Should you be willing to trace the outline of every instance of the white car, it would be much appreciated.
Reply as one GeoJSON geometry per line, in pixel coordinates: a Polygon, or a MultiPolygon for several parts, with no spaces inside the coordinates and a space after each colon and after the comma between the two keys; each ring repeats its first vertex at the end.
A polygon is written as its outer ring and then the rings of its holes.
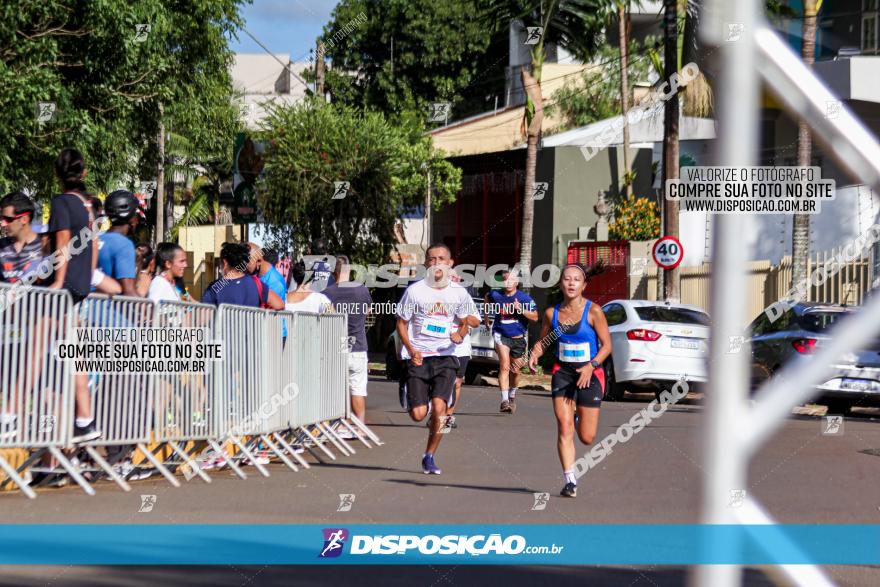
{"type": "Polygon", "coordinates": [[[603,307],[612,341],[612,356],[605,361],[606,383],[606,400],[615,401],[622,399],[627,389],[642,388],[653,390],[658,397],[661,391],[669,388],[682,377],[689,383],[703,384],[707,379],[709,315],[697,306],[641,300],[621,300],[607,302],[603,307]]]}

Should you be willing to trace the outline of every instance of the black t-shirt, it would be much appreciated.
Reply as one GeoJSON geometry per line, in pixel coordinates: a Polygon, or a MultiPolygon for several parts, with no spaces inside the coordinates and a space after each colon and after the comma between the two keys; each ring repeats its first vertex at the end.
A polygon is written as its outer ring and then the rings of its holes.
{"type": "Polygon", "coordinates": [[[56,233],[62,230],[70,230],[70,241],[68,245],[70,256],[67,263],[67,270],[65,275],[64,288],[70,292],[76,301],[87,296],[90,290],[93,252],[93,243],[89,240],[87,231],[90,221],[89,213],[80,197],[75,194],[67,193],[54,197],[51,202],[49,226],[48,230],[51,236],[51,252],[57,251],[57,244],[56,233]]]}
{"type": "Polygon", "coordinates": [[[348,317],[348,335],[356,340],[351,352],[364,352],[368,351],[366,336],[366,314],[372,302],[368,288],[361,284],[356,284],[352,282],[345,282],[341,284],[335,284],[325,288],[322,293],[330,299],[337,311],[346,313],[348,317]]]}

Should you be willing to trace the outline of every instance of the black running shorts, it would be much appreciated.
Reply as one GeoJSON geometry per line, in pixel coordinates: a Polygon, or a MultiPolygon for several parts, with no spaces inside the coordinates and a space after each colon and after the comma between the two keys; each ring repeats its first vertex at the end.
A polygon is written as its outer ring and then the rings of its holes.
{"type": "Polygon", "coordinates": [[[510,349],[510,356],[512,359],[521,358],[526,354],[526,340],[525,336],[513,338],[498,334],[496,334],[495,339],[496,343],[501,345],[506,346],[510,349]]]}
{"type": "Polygon", "coordinates": [[[551,394],[553,398],[560,397],[575,400],[578,407],[587,407],[596,408],[600,407],[604,393],[602,384],[594,371],[587,387],[582,389],[577,388],[577,382],[580,375],[573,367],[562,365],[558,371],[552,375],[551,394]]]}
{"type": "Polygon", "coordinates": [[[439,398],[446,402],[447,406],[454,405],[454,393],[456,377],[459,366],[459,358],[452,356],[439,356],[435,357],[425,357],[421,365],[415,366],[410,359],[405,362],[401,380],[401,405],[406,410],[410,410],[416,407],[428,405],[430,399],[439,398]]]}

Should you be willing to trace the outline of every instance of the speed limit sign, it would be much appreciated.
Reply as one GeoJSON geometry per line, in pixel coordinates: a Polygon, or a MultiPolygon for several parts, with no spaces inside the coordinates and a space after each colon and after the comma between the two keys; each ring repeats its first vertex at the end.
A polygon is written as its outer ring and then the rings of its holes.
{"type": "Polygon", "coordinates": [[[678,266],[681,262],[683,258],[683,248],[680,241],[676,238],[671,236],[663,236],[655,242],[652,252],[653,259],[656,264],[663,269],[672,269],[678,266]]]}

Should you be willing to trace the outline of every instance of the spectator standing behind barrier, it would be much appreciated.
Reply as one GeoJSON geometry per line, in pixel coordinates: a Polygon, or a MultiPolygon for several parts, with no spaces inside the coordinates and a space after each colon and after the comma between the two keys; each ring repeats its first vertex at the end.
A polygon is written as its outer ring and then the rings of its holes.
{"type": "Polygon", "coordinates": [[[177,287],[177,280],[181,279],[187,266],[187,259],[186,252],[178,245],[174,243],[162,242],[157,247],[155,259],[156,274],[149,287],[148,298],[154,301],[181,301],[183,292],[177,287]]]}
{"type": "Polygon", "coordinates": [[[103,273],[120,282],[123,295],[137,297],[136,280],[137,272],[135,246],[130,237],[140,221],[140,217],[137,213],[139,203],[133,193],[125,190],[116,190],[107,196],[104,203],[104,209],[112,225],[106,233],[101,234],[99,244],[98,267],[103,273]]]}
{"type": "MultiPolygon", "coordinates": [[[[303,258],[310,283],[310,290],[314,292],[321,292],[327,287],[335,284],[334,271],[334,267],[331,266],[332,257],[328,253],[328,247],[325,239],[319,238],[313,241],[310,246],[309,254],[303,258]]],[[[297,287],[301,281],[296,281],[297,287]]]]}
{"type": "Polygon", "coordinates": [[[224,303],[252,307],[268,307],[279,311],[284,308],[284,301],[255,277],[246,273],[249,264],[250,252],[248,244],[227,242],[222,245],[220,257],[222,266],[222,277],[211,283],[205,291],[202,301],[207,304],[219,305],[224,303]]]}
{"type": "MultiPolygon", "coordinates": [[[[52,199],[50,209],[49,233],[50,237],[50,251],[58,256],[54,273],[47,281],[51,289],[66,289],[73,300],[74,316],[79,313],[79,305],[86,297],[90,291],[94,247],[81,241],[87,233],[91,221],[84,181],[86,170],[83,156],[75,149],[65,148],[60,153],[55,163],[55,172],[64,192],[52,199]]],[[[84,442],[98,438],[102,433],[95,428],[88,388],[88,377],[86,373],[75,373],[74,378],[76,410],[73,443],[84,442]]]]}
{"type": "Polygon", "coordinates": [[[36,208],[34,202],[27,196],[19,191],[5,195],[0,202],[0,223],[4,236],[0,241],[0,281],[8,283],[16,283],[35,273],[44,255],[44,240],[31,227],[36,208]]]}
{"type": "MultiPolygon", "coordinates": [[[[99,250],[95,247],[93,257],[93,263],[91,285],[91,290],[110,295],[118,295],[122,293],[122,287],[120,283],[111,277],[107,276],[102,270],[97,267],[99,256],[99,250]]],[[[88,194],[88,199],[90,203],[91,214],[93,219],[90,224],[90,229],[97,234],[103,215],[103,204],[101,200],[93,194],[88,194]]]]}
{"type": "MultiPolygon", "coordinates": [[[[36,207],[31,199],[21,192],[15,192],[5,195],[0,202],[0,223],[4,236],[0,241],[0,281],[12,284],[31,281],[35,276],[39,265],[44,255],[44,242],[40,235],[35,232],[31,226],[36,207]]],[[[17,434],[17,412],[20,408],[19,381],[11,385],[11,395],[0,407],[0,440],[9,440],[17,434]]],[[[21,344],[17,342],[4,340],[1,344],[21,344]]],[[[10,384],[14,378],[10,372],[10,384]]],[[[0,390],[1,398],[4,390],[0,390]]]]}
{"type": "Polygon", "coordinates": [[[155,255],[151,246],[147,244],[143,243],[136,246],[136,267],[138,272],[135,285],[138,297],[148,297],[150,287],[156,268],[155,255]]]}
{"type": "MultiPolygon", "coordinates": [[[[267,287],[278,295],[281,300],[286,300],[287,286],[282,275],[275,267],[278,261],[278,254],[272,249],[262,249],[253,243],[248,243],[250,250],[252,265],[252,273],[259,278],[263,285],[267,287]]],[[[286,341],[288,334],[286,320],[282,320],[282,339],[286,341]]]]}
{"type": "MultiPolygon", "coordinates": [[[[348,382],[351,399],[352,412],[361,422],[365,422],[365,416],[368,376],[368,351],[366,335],[366,320],[372,300],[368,288],[362,284],[350,281],[350,266],[348,256],[341,255],[336,258],[335,284],[326,288],[323,293],[337,310],[343,311],[348,317],[348,382]]],[[[356,438],[349,430],[340,431],[344,438],[353,439],[356,438]]]]}
{"type": "Polygon", "coordinates": [[[312,275],[307,275],[304,261],[300,260],[292,266],[290,274],[292,288],[295,284],[295,289],[287,293],[285,308],[288,312],[321,313],[334,311],[329,298],[322,293],[311,291],[312,275]]]}

